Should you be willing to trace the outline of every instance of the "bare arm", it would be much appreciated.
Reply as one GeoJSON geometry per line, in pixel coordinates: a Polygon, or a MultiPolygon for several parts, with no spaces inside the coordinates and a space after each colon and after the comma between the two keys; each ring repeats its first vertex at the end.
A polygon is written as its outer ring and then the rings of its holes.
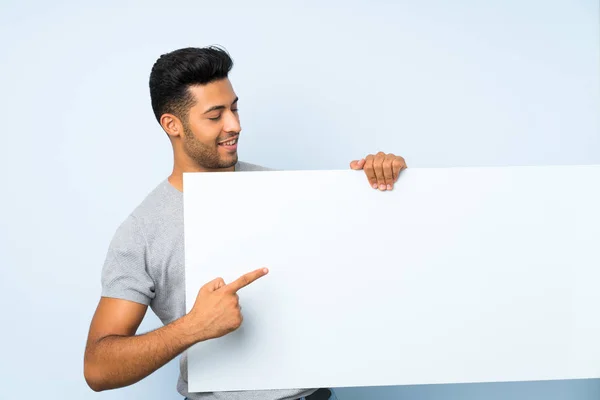
{"type": "Polygon", "coordinates": [[[147,310],[147,306],[126,300],[107,298],[101,298],[91,323],[85,354],[84,365],[84,373],[86,381],[91,388],[96,391],[107,390],[130,385],[146,377],[173,359],[202,338],[185,322],[189,319],[185,316],[165,326],[150,332],[136,336],[135,334],[147,310]]]}
{"type": "Polygon", "coordinates": [[[244,275],[227,286],[221,277],[214,280],[201,287],[191,312],[163,327],[144,334],[136,335],[137,330],[147,310],[147,306],[126,300],[102,297],[92,320],[87,342],[84,360],[84,373],[86,381],[92,390],[99,391],[113,389],[130,385],[146,377],[167,363],[197,342],[223,336],[237,329],[242,324],[242,318],[237,291],[268,273],[266,269],[260,269],[244,275]]]}

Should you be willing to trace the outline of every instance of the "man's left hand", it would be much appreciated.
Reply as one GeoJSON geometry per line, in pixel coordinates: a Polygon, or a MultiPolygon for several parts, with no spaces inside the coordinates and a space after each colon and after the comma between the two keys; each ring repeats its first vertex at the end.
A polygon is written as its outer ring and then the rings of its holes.
{"type": "Polygon", "coordinates": [[[403,157],[392,154],[387,154],[380,152],[374,155],[370,154],[364,158],[350,162],[350,167],[354,170],[364,170],[370,184],[374,189],[378,189],[384,191],[393,189],[394,184],[397,180],[401,171],[407,168],[406,162],[403,157]]]}

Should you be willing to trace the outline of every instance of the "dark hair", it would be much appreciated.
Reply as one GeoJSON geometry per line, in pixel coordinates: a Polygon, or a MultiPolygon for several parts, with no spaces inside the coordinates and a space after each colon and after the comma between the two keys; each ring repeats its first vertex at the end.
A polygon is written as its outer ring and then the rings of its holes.
{"type": "Polygon", "coordinates": [[[149,83],[152,108],[158,122],[164,113],[171,113],[186,121],[188,109],[193,106],[195,101],[188,89],[189,86],[207,84],[227,77],[233,65],[233,61],[226,51],[216,46],[211,46],[203,48],[182,48],[160,56],[153,66],[150,76],[149,83]]]}

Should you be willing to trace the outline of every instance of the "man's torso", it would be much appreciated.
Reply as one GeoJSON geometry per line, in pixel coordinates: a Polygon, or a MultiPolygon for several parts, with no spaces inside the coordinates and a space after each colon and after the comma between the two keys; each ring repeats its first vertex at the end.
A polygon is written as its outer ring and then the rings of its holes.
{"type": "MultiPolygon", "coordinates": [[[[165,325],[185,315],[185,282],[183,212],[183,194],[171,185],[168,180],[164,180],[153,190],[118,229],[111,243],[102,274],[102,296],[121,298],[147,304],[165,325]]],[[[187,363],[186,352],[180,358],[180,374],[177,385],[179,393],[191,400],[293,400],[307,395],[315,391],[296,389],[286,390],[201,393],[187,393],[187,363]]],[[[268,169],[241,162],[236,165],[236,171],[259,171],[268,169]]]]}

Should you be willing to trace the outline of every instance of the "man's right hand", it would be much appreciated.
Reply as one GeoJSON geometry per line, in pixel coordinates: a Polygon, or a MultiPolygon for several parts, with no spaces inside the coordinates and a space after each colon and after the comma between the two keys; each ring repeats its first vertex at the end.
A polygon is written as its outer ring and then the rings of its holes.
{"type": "Polygon", "coordinates": [[[253,271],[242,276],[229,284],[226,284],[222,278],[218,278],[204,285],[199,291],[194,305],[187,316],[193,332],[198,334],[199,340],[204,340],[221,337],[239,328],[242,322],[243,318],[237,292],[268,273],[268,269],[264,268],[253,271]]]}
{"type": "Polygon", "coordinates": [[[197,342],[222,336],[237,329],[241,325],[242,319],[237,291],[268,273],[264,268],[244,275],[228,285],[221,279],[216,279],[203,286],[199,291],[195,304],[188,314],[162,327],[144,334],[136,335],[137,330],[145,314],[147,306],[131,301],[113,298],[102,297],[92,320],[85,353],[84,372],[87,384],[95,391],[107,390],[130,385],[149,375],[197,342]]]}

